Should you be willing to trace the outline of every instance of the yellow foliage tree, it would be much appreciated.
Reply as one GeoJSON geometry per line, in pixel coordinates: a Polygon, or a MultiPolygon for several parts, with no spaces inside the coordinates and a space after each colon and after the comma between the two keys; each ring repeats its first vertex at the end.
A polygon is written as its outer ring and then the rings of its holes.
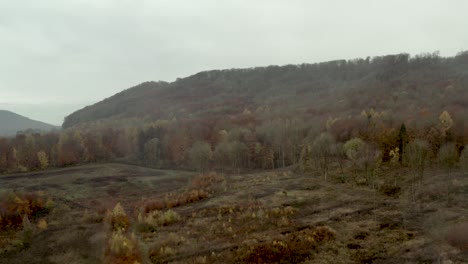
{"type": "Polygon", "coordinates": [[[447,133],[447,132],[453,125],[453,121],[450,115],[447,111],[443,111],[439,117],[439,121],[440,121],[442,135],[445,137],[447,133]]]}
{"type": "Polygon", "coordinates": [[[40,151],[37,153],[37,157],[40,163],[41,170],[42,169],[46,169],[49,165],[49,163],[47,155],[44,151],[40,151]]]}

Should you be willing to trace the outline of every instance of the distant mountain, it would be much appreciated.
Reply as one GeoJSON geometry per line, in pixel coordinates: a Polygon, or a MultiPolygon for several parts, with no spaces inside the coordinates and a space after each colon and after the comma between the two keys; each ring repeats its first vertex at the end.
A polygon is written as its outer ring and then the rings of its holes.
{"type": "Polygon", "coordinates": [[[147,120],[166,119],[191,119],[198,120],[221,117],[227,118],[249,112],[260,118],[306,118],[314,117],[321,120],[333,117],[343,117],[359,114],[364,110],[375,109],[389,114],[398,121],[405,120],[418,122],[426,115],[437,116],[444,110],[464,118],[468,113],[468,52],[463,52],[453,57],[440,57],[437,53],[412,56],[405,54],[389,55],[363,59],[341,60],[311,64],[260,67],[245,69],[215,70],[198,73],[171,83],[161,82],[146,82],[80,110],[66,117],[63,128],[85,123],[106,120],[118,120],[126,118],[139,118],[147,120]]]}
{"type": "Polygon", "coordinates": [[[0,136],[14,136],[17,132],[22,131],[30,130],[37,131],[50,131],[56,129],[60,129],[59,127],[55,126],[42,122],[34,120],[28,118],[12,112],[4,110],[0,110],[0,136]]]}

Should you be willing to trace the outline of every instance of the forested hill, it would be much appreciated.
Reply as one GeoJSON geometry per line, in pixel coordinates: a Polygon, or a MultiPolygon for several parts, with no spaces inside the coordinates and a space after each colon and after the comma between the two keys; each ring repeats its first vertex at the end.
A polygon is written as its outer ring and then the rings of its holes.
{"type": "Polygon", "coordinates": [[[32,120],[28,118],[9,111],[4,110],[0,110],[0,136],[14,136],[17,132],[22,131],[30,130],[47,132],[55,129],[59,129],[60,128],[43,122],[32,120]]]}
{"type": "Polygon", "coordinates": [[[247,111],[263,115],[306,117],[311,116],[344,116],[361,112],[366,109],[374,109],[385,112],[399,118],[410,119],[417,119],[419,115],[439,114],[443,110],[468,113],[468,51],[453,57],[444,58],[434,54],[428,54],[413,56],[406,54],[391,55],[364,59],[342,60],[313,64],[259,67],[255,68],[205,71],[171,83],[159,82],[146,82],[76,112],[66,117],[63,127],[67,128],[77,124],[106,119],[117,119],[131,117],[157,119],[204,118],[237,115],[247,111]]]}

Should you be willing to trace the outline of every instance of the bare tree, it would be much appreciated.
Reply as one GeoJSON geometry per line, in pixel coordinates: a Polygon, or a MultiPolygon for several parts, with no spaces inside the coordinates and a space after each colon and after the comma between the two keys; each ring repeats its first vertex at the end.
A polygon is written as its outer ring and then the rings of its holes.
{"type": "Polygon", "coordinates": [[[459,163],[461,168],[465,170],[468,170],[468,145],[466,145],[463,150],[460,157],[459,163]]]}
{"type": "Polygon", "coordinates": [[[327,133],[321,133],[313,142],[311,148],[311,153],[314,159],[316,159],[318,167],[324,176],[325,180],[327,180],[330,165],[332,161],[334,153],[334,148],[335,140],[331,134],[327,133]]]}
{"type": "Polygon", "coordinates": [[[458,162],[458,153],[456,147],[454,143],[450,142],[445,144],[439,149],[438,156],[438,163],[446,169],[447,177],[446,181],[447,185],[447,204],[451,203],[450,202],[450,188],[452,179],[451,178],[451,172],[458,162]]]}
{"type": "Polygon", "coordinates": [[[428,160],[429,149],[429,145],[426,140],[416,139],[407,145],[403,154],[403,159],[404,163],[408,165],[412,169],[411,190],[412,200],[415,201],[415,189],[416,179],[418,178],[421,185],[423,178],[424,173],[428,160]]]}

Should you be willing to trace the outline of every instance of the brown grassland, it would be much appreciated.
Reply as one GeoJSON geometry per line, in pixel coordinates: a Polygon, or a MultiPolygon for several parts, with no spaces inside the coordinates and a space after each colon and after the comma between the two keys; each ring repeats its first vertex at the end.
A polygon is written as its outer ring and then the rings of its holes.
{"type": "Polygon", "coordinates": [[[424,182],[419,183],[413,199],[411,193],[409,173],[404,169],[380,168],[375,189],[358,185],[349,179],[348,172],[341,172],[339,168],[332,168],[326,182],[322,175],[308,175],[297,172],[292,168],[280,170],[221,175],[214,173],[197,174],[192,172],[159,170],[122,164],[97,164],[32,173],[0,176],[0,263],[319,263],[468,263],[468,176],[463,172],[456,170],[448,181],[444,170],[428,169],[424,182]],[[446,191],[449,183],[451,195],[447,202],[446,191]]]}

